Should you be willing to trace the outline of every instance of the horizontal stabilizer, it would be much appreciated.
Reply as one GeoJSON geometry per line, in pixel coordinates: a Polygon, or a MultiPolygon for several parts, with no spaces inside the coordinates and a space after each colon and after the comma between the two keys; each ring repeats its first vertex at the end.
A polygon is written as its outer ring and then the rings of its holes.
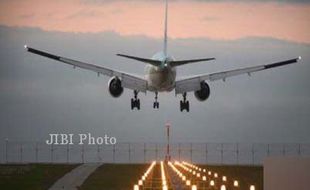
{"type": "Polygon", "coordinates": [[[171,61],[170,64],[172,67],[178,66],[186,64],[199,62],[206,61],[216,60],[214,59],[216,58],[202,58],[204,59],[199,59],[183,60],[175,61],[171,61]]]}
{"type": "Polygon", "coordinates": [[[150,64],[155,66],[159,66],[161,65],[161,61],[157,60],[149,59],[138,57],[127,55],[121,54],[117,54],[117,56],[125,57],[126,58],[131,59],[142,62],[150,64]]]}

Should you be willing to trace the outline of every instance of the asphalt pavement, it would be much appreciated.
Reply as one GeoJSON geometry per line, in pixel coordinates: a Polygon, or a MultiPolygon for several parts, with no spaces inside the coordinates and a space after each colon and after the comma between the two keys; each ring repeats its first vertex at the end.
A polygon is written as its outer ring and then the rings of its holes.
{"type": "Polygon", "coordinates": [[[83,164],[77,167],[71,171],[66,174],[52,185],[52,187],[48,189],[50,190],[78,190],[78,187],[82,185],[89,175],[97,169],[101,164],[102,163],[86,163],[88,164],[83,164]]]}

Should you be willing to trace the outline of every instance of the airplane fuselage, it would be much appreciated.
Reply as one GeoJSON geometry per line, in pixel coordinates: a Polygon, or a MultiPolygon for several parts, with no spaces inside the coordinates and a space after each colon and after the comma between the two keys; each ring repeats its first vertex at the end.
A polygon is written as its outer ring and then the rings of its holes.
{"type": "Polygon", "coordinates": [[[159,92],[167,91],[169,92],[173,90],[175,86],[176,72],[176,68],[169,65],[169,61],[173,61],[175,59],[174,58],[170,56],[166,56],[161,52],[159,52],[152,57],[152,59],[161,61],[163,63],[159,66],[157,66],[147,65],[145,71],[146,69],[146,79],[148,83],[148,88],[150,91],[159,92]]]}

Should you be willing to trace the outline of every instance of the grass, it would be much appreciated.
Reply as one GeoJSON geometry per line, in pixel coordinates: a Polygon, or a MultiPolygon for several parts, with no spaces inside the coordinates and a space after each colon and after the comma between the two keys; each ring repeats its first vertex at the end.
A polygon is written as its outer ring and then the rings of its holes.
{"type": "Polygon", "coordinates": [[[42,190],[47,189],[55,182],[66,173],[70,171],[78,165],[56,164],[25,164],[15,165],[0,165],[0,189],[13,190],[42,190]]]}
{"type": "Polygon", "coordinates": [[[93,173],[92,173],[80,188],[82,190],[92,190],[103,189],[124,190],[131,190],[133,189],[133,185],[137,183],[138,180],[148,168],[149,164],[105,164],[100,167],[93,173]]]}

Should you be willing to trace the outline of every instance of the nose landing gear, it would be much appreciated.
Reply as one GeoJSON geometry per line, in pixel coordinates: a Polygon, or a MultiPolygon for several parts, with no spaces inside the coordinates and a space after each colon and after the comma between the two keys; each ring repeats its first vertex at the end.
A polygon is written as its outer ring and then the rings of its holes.
{"type": "Polygon", "coordinates": [[[139,111],[140,109],[140,99],[137,98],[138,94],[138,91],[136,90],[134,90],[134,98],[131,99],[131,110],[134,110],[132,109],[137,108],[139,111]]]}
{"type": "Polygon", "coordinates": [[[153,108],[155,109],[159,109],[159,102],[157,101],[158,99],[158,92],[155,92],[155,100],[153,104],[153,108]]]}
{"type": "Polygon", "coordinates": [[[187,96],[186,92],[184,93],[183,94],[183,102],[181,99],[180,104],[180,111],[182,112],[183,110],[187,110],[185,111],[189,112],[189,101],[186,100],[186,94],[187,96]]]}

